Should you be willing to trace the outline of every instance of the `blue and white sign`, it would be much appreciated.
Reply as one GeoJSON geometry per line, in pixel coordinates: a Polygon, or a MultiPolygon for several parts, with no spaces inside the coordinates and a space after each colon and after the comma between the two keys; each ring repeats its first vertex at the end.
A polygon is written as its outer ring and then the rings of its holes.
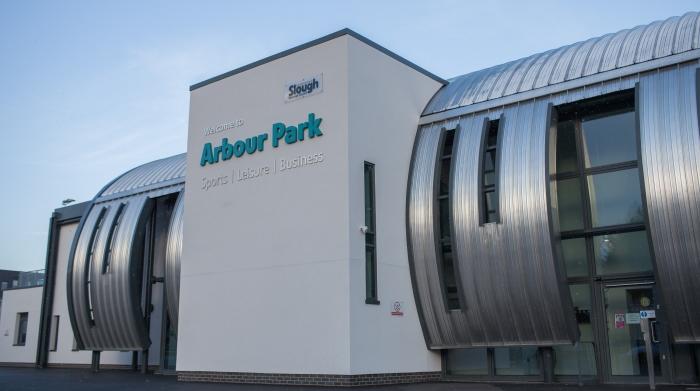
{"type": "Polygon", "coordinates": [[[640,311],[640,317],[641,319],[645,319],[656,318],[655,311],[656,310],[644,310],[640,311]]]}

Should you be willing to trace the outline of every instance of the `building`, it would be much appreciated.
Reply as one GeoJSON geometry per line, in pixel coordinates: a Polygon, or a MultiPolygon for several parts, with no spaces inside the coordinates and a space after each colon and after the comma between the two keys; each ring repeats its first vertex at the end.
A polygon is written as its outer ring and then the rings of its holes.
{"type": "Polygon", "coordinates": [[[646,382],[652,372],[659,383],[698,383],[700,376],[700,292],[695,288],[700,272],[700,142],[698,115],[700,13],[695,12],[584,41],[445,81],[350,30],[343,30],[192,86],[187,152],[136,167],[110,182],[91,201],[56,210],[52,218],[44,290],[7,292],[1,320],[0,360],[8,365],[132,367],[175,373],[181,381],[355,385],[452,380],[621,383],[646,382]],[[27,312],[31,337],[25,346],[13,346],[12,321],[27,312]],[[648,348],[640,329],[650,326],[648,348]]]}

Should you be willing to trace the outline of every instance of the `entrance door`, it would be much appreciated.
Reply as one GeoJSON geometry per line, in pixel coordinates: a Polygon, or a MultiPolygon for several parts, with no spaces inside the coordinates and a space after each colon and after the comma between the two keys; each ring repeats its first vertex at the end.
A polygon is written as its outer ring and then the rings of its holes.
{"type": "Polygon", "coordinates": [[[607,284],[603,286],[603,296],[605,326],[604,337],[607,347],[602,353],[607,355],[602,361],[606,365],[607,378],[609,382],[621,383],[638,382],[648,382],[647,354],[641,327],[640,311],[649,310],[655,310],[658,318],[651,320],[652,352],[656,382],[668,382],[669,373],[667,339],[659,321],[663,319],[653,283],[642,282],[633,284],[607,284]]]}

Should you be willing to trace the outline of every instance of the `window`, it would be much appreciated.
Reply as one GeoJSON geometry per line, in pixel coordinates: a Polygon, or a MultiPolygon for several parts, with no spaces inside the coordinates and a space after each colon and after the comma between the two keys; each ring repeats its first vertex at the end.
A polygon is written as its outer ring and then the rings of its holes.
{"type": "Polygon", "coordinates": [[[460,310],[461,308],[455,270],[451,239],[450,202],[450,179],[451,161],[454,143],[455,129],[443,130],[443,139],[438,164],[438,193],[439,225],[437,230],[439,241],[439,251],[440,255],[439,264],[441,281],[446,304],[448,310],[460,310]]]}
{"type": "Polygon", "coordinates": [[[498,150],[501,119],[493,120],[486,119],[485,130],[483,137],[481,156],[481,168],[480,172],[481,198],[480,218],[481,224],[492,223],[499,222],[498,191],[497,185],[498,181],[498,163],[499,155],[498,150]]]}
{"type": "Polygon", "coordinates": [[[533,380],[541,380],[542,376],[541,351],[536,347],[522,346],[518,347],[475,348],[459,349],[447,349],[443,351],[446,375],[461,376],[465,375],[477,377],[482,380],[497,379],[503,379],[509,376],[529,377],[533,380]]]}
{"type": "Polygon", "coordinates": [[[596,375],[595,355],[593,330],[591,318],[592,302],[589,284],[570,284],[570,292],[579,329],[581,335],[579,344],[575,346],[568,345],[554,346],[553,350],[556,358],[554,372],[556,376],[575,375],[582,375],[591,376],[596,375]]]}
{"type": "Polygon", "coordinates": [[[118,208],[114,217],[112,225],[110,229],[107,241],[107,245],[105,247],[105,253],[103,258],[103,262],[102,273],[104,274],[110,271],[111,256],[114,244],[114,237],[123,215],[126,204],[121,203],[118,208]]]}
{"type": "Polygon", "coordinates": [[[96,248],[97,238],[101,229],[102,225],[107,209],[106,207],[102,207],[98,215],[96,223],[89,240],[88,246],[89,252],[86,258],[86,263],[84,280],[86,284],[85,295],[85,301],[88,305],[88,317],[90,320],[91,325],[94,325],[94,315],[92,302],[91,287],[92,262],[96,248]]]}
{"type": "Polygon", "coordinates": [[[541,364],[540,362],[538,348],[534,347],[499,347],[494,349],[494,359],[495,375],[518,376],[539,375],[541,372],[541,364]]]}
{"type": "Polygon", "coordinates": [[[367,228],[365,234],[365,267],[366,289],[366,304],[379,304],[377,288],[377,266],[376,243],[376,224],[375,201],[375,181],[374,164],[365,161],[364,166],[364,193],[365,215],[365,225],[367,228]]]}
{"type": "Polygon", "coordinates": [[[15,339],[14,346],[25,346],[27,337],[28,313],[26,312],[17,313],[16,321],[15,334],[15,339]]]}
{"type": "Polygon", "coordinates": [[[651,273],[652,262],[647,237],[637,152],[637,134],[633,90],[566,105],[558,108],[556,179],[557,183],[557,197],[564,262],[568,278],[587,278],[591,275],[609,275],[631,273],[651,273]]]}
{"type": "Polygon", "coordinates": [[[56,351],[57,349],[58,336],[59,324],[59,316],[55,314],[52,318],[52,323],[51,323],[49,347],[50,351],[56,351]]]}
{"type": "Polygon", "coordinates": [[[634,92],[626,91],[557,107],[556,184],[562,256],[581,337],[579,345],[552,347],[556,358],[554,373],[559,376],[596,375],[596,345],[592,326],[597,312],[593,311],[591,290],[603,276],[629,276],[631,272],[641,276],[651,276],[651,255],[647,239],[638,160],[634,92]]]}

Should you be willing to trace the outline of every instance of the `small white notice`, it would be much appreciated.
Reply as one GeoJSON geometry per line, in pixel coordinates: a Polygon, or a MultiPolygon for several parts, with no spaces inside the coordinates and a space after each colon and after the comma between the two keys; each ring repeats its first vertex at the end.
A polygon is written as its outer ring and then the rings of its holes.
{"type": "Polygon", "coordinates": [[[643,319],[656,318],[655,311],[656,310],[643,310],[641,311],[640,312],[640,318],[643,319]]]}
{"type": "Polygon", "coordinates": [[[626,318],[626,323],[629,324],[639,324],[641,319],[641,318],[639,313],[627,313],[625,314],[626,318]]]}

